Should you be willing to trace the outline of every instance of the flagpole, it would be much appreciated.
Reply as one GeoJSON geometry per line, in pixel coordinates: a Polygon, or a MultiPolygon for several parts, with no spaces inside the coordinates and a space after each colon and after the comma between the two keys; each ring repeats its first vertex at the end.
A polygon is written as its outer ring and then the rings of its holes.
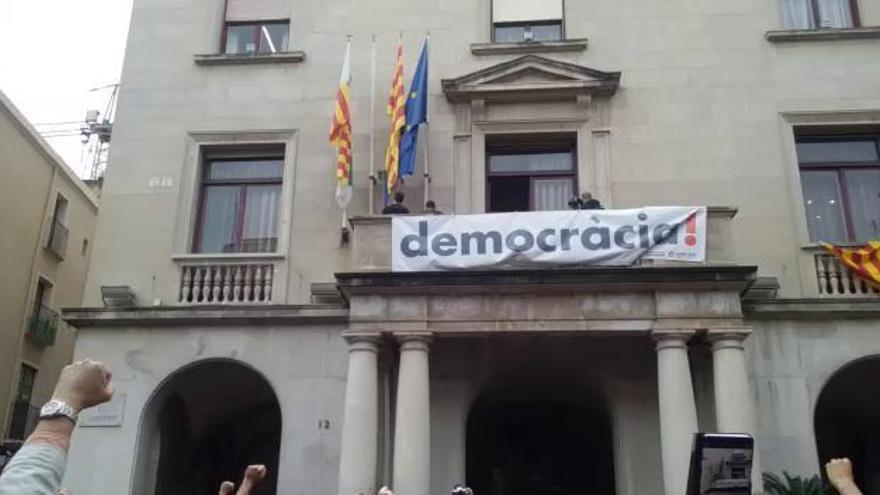
{"type": "MultiPolygon", "coordinates": [[[[348,217],[347,213],[348,207],[348,203],[344,206],[346,207],[342,208],[341,223],[341,244],[344,245],[348,243],[348,217]]],[[[353,188],[353,157],[349,166],[349,189],[353,188]]],[[[351,34],[346,34],[346,53],[350,61],[350,48],[352,36],[351,34]]],[[[352,158],[354,155],[354,140],[352,135],[350,138],[350,152],[352,158]]]]}
{"type": "MultiPolygon", "coordinates": [[[[429,109],[430,95],[428,89],[430,85],[430,77],[427,77],[426,85],[425,106],[426,104],[425,113],[426,117],[425,126],[425,143],[424,170],[423,174],[424,188],[424,195],[423,202],[433,199],[430,196],[430,188],[431,178],[429,166],[430,134],[430,123],[429,125],[430,115],[429,109]]],[[[426,52],[426,73],[430,76],[430,56],[426,52]]],[[[430,31],[427,31],[425,41],[425,49],[429,51],[429,42],[430,31]]]]}
{"type": "Polygon", "coordinates": [[[370,140],[369,179],[370,183],[369,188],[369,214],[373,216],[374,212],[376,179],[375,172],[375,106],[376,84],[376,36],[373,34],[371,46],[371,76],[370,99],[370,140]]]}

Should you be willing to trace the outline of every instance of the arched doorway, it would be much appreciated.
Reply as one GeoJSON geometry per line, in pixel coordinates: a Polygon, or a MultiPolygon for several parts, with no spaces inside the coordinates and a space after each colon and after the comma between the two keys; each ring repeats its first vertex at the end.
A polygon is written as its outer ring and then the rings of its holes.
{"type": "Polygon", "coordinates": [[[880,355],[851,363],[835,373],[822,390],[815,409],[815,430],[820,466],[835,457],[849,457],[853,462],[854,475],[859,486],[866,495],[880,495],[880,387],[877,382],[880,375],[880,355]]]}
{"type": "Polygon", "coordinates": [[[468,417],[466,437],[466,476],[468,485],[479,495],[611,495],[615,493],[612,429],[607,405],[601,394],[578,370],[584,370],[582,364],[553,361],[554,345],[544,346],[532,340],[521,343],[529,349],[519,354],[518,364],[493,376],[473,404],[468,417]]]}
{"type": "Polygon", "coordinates": [[[181,495],[215,493],[223,480],[240,480],[246,466],[250,464],[265,464],[268,468],[268,477],[254,493],[266,495],[276,493],[281,430],[281,412],[275,393],[264,377],[242,363],[226,360],[215,360],[191,365],[175,374],[162,385],[146,408],[143,421],[141,455],[149,455],[149,460],[140,460],[135,482],[135,493],[146,495],[181,495]]]}

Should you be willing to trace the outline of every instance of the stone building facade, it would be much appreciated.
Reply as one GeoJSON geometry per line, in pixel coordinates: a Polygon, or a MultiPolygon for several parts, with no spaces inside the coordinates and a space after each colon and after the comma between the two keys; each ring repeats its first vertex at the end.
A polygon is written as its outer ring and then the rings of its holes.
{"type": "Polygon", "coordinates": [[[135,0],[96,248],[99,261],[89,271],[84,307],[66,310],[67,321],[79,328],[76,355],[101,359],[114,369],[116,401],[85,418],[75,437],[67,483],[76,492],[139,494],[203,492],[255,460],[271,465],[265,493],[369,493],[386,483],[401,493],[438,495],[465,481],[481,493],[514,494],[540,483],[564,493],[681,494],[693,431],[749,432],[757,438],[756,482],[762,471],[814,475],[828,456],[847,454],[856,460],[859,481],[876,490],[879,433],[870,426],[880,398],[864,385],[880,368],[880,298],[819,249],[818,240],[855,245],[880,236],[880,64],[880,7],[869,0],[554,1],[454,0],[439,3],[200,0],[135,0]],[[462,215],[521,209],[563,209],[569,196],[590,191],[609,209],[688,204],[709,206],[708,261],[700,266],[667,264],[402,274],[389,270],[390,220],[375,215],[381,198],[368,164],[382,164],[388,124],[382,113],[399,35],[409,78],[425,34],[430,34],[429,139],[420,138],[417,173],[403,185],[411,209],[432,198],[443,212],[462,215]],[[351,36],[354,139],[354,199],[349,208],[349,240],[340,239],[341,214],[334,200],[333,154],[327,135],[347,35],[351,36]],[[102,308],[101,287],[128,286],[134,304],[102,308]],[[375,97],[371,99],[372,39],[377,53],[375,97]]]}
{"type": "Polygon", "coordinates": [[[91,253],[91,243],[98,214],[98,202],[94,193],[64,162],[39,135],[6,95],[0,92],[0,166],[5,174],[0,186],[0,225],[4,226],[0,247],[0,386],[0,441],[11,446],[18,445],[36,424],[38,408],[49,399],[62,367],[71,361],[76,332],[59,318],[60,308],[80,305],[91,253]]]}

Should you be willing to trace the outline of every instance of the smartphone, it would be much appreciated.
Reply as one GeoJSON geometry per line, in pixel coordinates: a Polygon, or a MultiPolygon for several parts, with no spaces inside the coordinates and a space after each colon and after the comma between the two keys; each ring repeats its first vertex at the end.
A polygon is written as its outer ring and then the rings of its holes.
{"type": "Polygon", "coordinates": [[[751,475],[754,441],[750,435],[744,434],[710,433],[697,433],[694,437],[689,473],[687,495],[751,495],[751,475]]]}

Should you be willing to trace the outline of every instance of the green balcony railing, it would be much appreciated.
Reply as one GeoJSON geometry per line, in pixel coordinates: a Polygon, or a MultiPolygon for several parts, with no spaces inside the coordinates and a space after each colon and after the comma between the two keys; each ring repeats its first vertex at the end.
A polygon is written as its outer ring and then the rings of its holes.
{"type": "Polygon", "coordinates": [[[36,344],[46,347],[53,345],[55,343],[58,321],[58,313],[44,305],[42,303],[29,322],[27,334],[36,344]]]}

